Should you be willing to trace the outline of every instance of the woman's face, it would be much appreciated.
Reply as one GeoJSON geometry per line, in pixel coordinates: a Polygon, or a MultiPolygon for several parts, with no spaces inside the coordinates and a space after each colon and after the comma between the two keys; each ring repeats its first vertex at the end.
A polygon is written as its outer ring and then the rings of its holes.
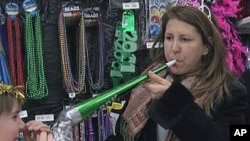
{"type": "Polygon", "coordinates": [[[20,108],[17,102],[18,101],[14,102],[13,108],[11,112],[9,113],[2,113],[0,116],[0,137],[1,141],[16,141],[18,139],[19,135],[20,132],[24,130],[25,126],[24,122],[23,121],[19,116],[20,108]]]}
{"type": "Polygon", "coordinates": [[[176,75],[181,75],[179,76],[184,77],[189,75],[193,73],[197,70],[199,65],[197,64],[201,63],[201,60],[202,56],[207,54],[209,50],[208,49],[203,43],[202,40],[201,36],[198,32],[195,27],[189,24],[184,22],[177,19],[172,19],[167,23],[166,28],[164,40],[164,53],[167,61],[171,60],[176,59],[177,63],[171,67],[170,68],[171,72],[176,75]]]}

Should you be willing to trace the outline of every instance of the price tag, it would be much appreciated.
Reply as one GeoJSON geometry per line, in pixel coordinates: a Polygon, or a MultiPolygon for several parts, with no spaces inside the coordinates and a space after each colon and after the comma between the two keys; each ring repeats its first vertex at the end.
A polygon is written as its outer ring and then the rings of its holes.
{"type": "Polygon", "coordinates": [[[20,118],[24,118],[28,117],[28,115],[27,110],[22,110],[24,111],[20,111],[19,114],[20,118]]]}
{"type": "MultiPolygon", "coordinates": [[[[153,47],[154,42],[147,42],[146,45],[148,49],[153,47]]],[[[160,46],[160,44],[158,43],[156,43],[155,48],[159,48],[160,46]]]]}
{"type": "Polygon", "coordinates": [[[69,93],[69,98],[74,99],[76,97],[76,93],[69,93]]]}
{"type": "Polygon", "coordinates": [[[52,114],[46,114],[44,115],[36,115],[35,118],[36,121],[48,122],[49,121],[54,121],[54,115],[52,114]]]}
{"type": "Polygon", "coordinates": [[[112,102],[112,108],[116,110],[121,110],[123,106],[121,103],[116,102],[112,102]]]}
{"type": "Polygon", "coordinates": [[[126,3],[122,3],[123,9],[139,9],[139,2],[128,2],[126,3]]]}

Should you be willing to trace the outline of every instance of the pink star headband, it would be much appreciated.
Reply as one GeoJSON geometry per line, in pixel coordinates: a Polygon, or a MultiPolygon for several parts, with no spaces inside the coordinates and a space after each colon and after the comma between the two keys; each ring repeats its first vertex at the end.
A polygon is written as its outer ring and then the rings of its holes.
{"type": "Polygon", "coordinates": [[[208,6],[204,4],[204,0],[177,0],[177,5],[185,5],[192,6],[197,8],[205,14],[209,19],[211,22],[211,14],[210,10],[208,6]]]}

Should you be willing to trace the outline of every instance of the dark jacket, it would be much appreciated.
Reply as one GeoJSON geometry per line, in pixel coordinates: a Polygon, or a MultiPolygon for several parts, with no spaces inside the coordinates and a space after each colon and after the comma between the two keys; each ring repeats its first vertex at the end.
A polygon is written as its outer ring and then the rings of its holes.
{"type": "MultiPolygon", "coordinates": [[[[250,105],[250,69],[247,69],[242,75],[240,78],[240,80],[244,85],[246,87],[248,95],[248,105],[250,105]]],[[[246,115],[246,123],[249,124],[250,124],[250,106],[248,106],[248,109],[246,115]]]]}
{"type": "MultiPolygon", "coordinates": [[[[149,113],[150,119],[145,127],[141,133],[138,141],[156,141],[156,123],[160,124],[164,128],[173,130],[175,134],[179,137],[181,141],[229,141],[229,125],[234,124],[245,124],[245,113],[248,106],[247,103],[247,93],[245,87],[236,79],[232,78],[229,83],[230,93],[231,91],[231,97],[225,97],[223,101],[219,102],[215,100],[214,106],[214,110],[211,112],[212,118],[209,118],[205,113],[203,109],[194,102],[194,98],[190,92],[178,81],[174,81],[171,86],[160,99],[154,102],[149,109],[149,113]]],[[[109,141],[122,141],[121,137],[118,132],[118,135],[112,139],[112,136],[109,141]]]]}

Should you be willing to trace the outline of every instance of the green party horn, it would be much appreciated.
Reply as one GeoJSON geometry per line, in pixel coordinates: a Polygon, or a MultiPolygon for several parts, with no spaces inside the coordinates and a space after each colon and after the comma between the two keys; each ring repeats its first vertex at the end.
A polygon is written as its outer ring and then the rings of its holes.
{"type": "MultiPolygon", "coordinates": [[[[148,79],[148,74],[143,74],[141,75],[140,75],[112,89],[102,93],[96,96],[86,100],[79,103],[74,107],[66,111],[66,116],[70,116],[68,118],[72,120],[72,125],[74,125],[80,122],[88,117],[101,107],[103,105],[113,98],[114,97],[119,95],[134,87],[148,79]]],[[[176,60],[173,60],[157,68],[152,70],[153,73],[158,73],[171,66],[176,63],[176,60]]]]}

